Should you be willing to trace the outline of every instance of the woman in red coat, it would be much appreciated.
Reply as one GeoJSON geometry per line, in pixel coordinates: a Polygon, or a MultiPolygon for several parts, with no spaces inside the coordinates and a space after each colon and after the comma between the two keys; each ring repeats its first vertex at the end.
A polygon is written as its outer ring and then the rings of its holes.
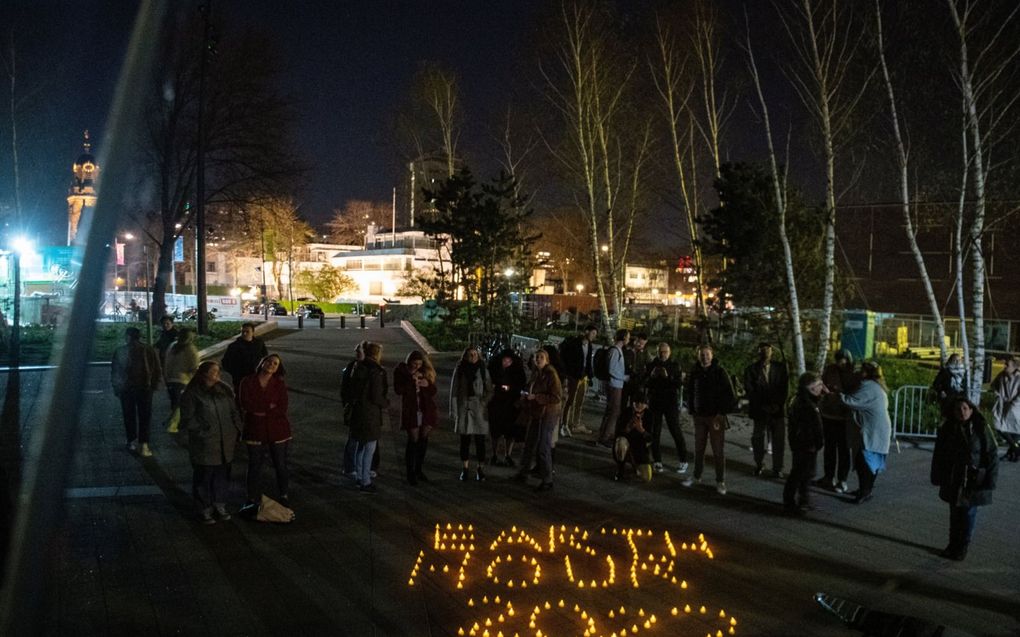
{"type": "Polygon", "coordinates": [[[246,444],[249,458],[246,481],[249,502],[257,503],[262,499],[261,472],[266,456],[270,457],[275,471],[278,490],[277,499],[286,506],[290,506],[288,489],[289,477],[286,460],[289,443],[292,438],[291,427],[287,416],[288,402],[288,391],[284,380],[285,372],[281,358],[274,353],[261,359],[255,373],[244,378],[239,385],[239,402],[244,422],[243,440],[246,444]]]}
{"type": "Polygon", "coordinates": [[[408,484],[415,485],[420,481],[428,483],[428,478],[422,473],[422,467],[427,448],[429,432],[438,425],[438,409],[435,398],[437,393],[435,369],[427,356],[422,352],[415,350],[410,353],[404,362],[398,364],[394,370],[394,390],[401,398],[401,427],[407,434],[405,457],[408,484]]]}

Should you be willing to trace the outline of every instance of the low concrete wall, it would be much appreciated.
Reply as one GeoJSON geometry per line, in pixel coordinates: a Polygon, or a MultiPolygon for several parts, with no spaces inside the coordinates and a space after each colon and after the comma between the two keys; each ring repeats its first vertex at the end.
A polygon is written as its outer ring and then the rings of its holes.
{"type": "Polygon", "coordinates": [[[425,354],[432,355],[438,352],[429,342],[413,325],[410,321],[402,320],[400,326],[425,354]]]}

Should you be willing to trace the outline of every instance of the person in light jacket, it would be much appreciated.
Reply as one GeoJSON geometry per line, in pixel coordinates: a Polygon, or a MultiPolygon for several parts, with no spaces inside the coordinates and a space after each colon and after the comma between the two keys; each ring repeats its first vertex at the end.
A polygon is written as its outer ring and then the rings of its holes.
{"type": "Polygon", "coordinates": [[[180,413],[180,397],[199,367],[200,361],[198,350],[195,344],[195,331],[190,328],[182,327],[178,332],[178,339],[166,350],[163,369],[165,382],[171,405],[171,414],[165,423],[168,433],[177,433],[179,429],[180,413]]]}
{"type": "Polygon", "coordinates": [[[231,388],[220,380],[220,364],[214,361],[207,361],[200,366],[180,397],[181,424],[188,435],[188,445],[190,460],[193,467],[193,495],[200,508],[203,524],[214,524],[217,518],[227,521],[231,517],[226,507],[226,498],[229,486],[231,464],[241,432],[241,417],[231,388]]]}
{"type": "Polygon", "coordinates": [[[606,390],[607,404],[596,443],[607,448],[613,448],[615,430],[623,405],[624,395],[624,388],[629,378],[626,372],[626,365],[624,349],[629,344],[631,335],[628,329],[618,329],[614,336],[614,342],[608,351],[608,367],[609,377],[606,390]]]}
{"type": "Polygon", "coordinates": [[[959,561],[965,558],[975,529],[977,507],[992,504],[992,492],[996,486],[998,463],[997,451],[993,434],[975,405],[962,395],[951,399],[950,414],[938,431],[931,466],[931,483],[939,488],[939,497],[950,505],[950,536],[948,546],[940,553],[943,557],[959,561]]]}
{"type": "Polygon", "coordinates": [[[877,474],[885,470],[891,435],[892,427],[888,409],[888,397],[881,368],[874,361],[866,361],[861,368],[861,384],[854,392],[841,395],[841,400],[853,412],[853,425],[858,431],[855,460],[855,469],[858,475],[859,489],[853,494],[855,503],[860,504],[871,499],[877,474]]]}
{"type": "Polygon", "coordinates": [[[1020,364],[1015,356],[1009,356],[1005,361],[1004,369],[998,374],[991,384],[991,388],[997,397],[992,411],[994,427],[1008,443],[1008,448],[1005,459],[1011,462],[1017,462],[1020,458],[1020,364]]]}
{"type": "Polygon", "coordinates": [[[462,462],[462,470],[458,479],[465,481],[469,479],[470,444],[473,438],[475,444],[477,464],[474,480],[481,481],[485,480],[484,465],[486,458],[486,439],[489,433],[489,425],[485,411],[487,397],[491,394],[491,382],[488,372],[477,348],[472,346],[465,349],[453,373],[451,384],[450,405],[453,431],[460,435],[460,458],[462,462]]]}

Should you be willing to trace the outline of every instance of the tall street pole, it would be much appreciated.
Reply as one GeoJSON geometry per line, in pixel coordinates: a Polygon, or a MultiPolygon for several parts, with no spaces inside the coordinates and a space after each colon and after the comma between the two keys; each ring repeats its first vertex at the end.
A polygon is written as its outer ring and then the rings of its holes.
{"type": "Polygon", "coordinates": [[[200,8],[203,18],[203,32],[199,74],[198,101],[197,159],[196,174],[196,230],[197,234],[196,271],[197,319],[197,330],[199,334],[208,335],[206,269],[205,183],[204,174],[205,165],[204,156],[205,145],[204,114],[204,90],[210,39],[210,22],[211,0],[207,0],[200,8]]]}

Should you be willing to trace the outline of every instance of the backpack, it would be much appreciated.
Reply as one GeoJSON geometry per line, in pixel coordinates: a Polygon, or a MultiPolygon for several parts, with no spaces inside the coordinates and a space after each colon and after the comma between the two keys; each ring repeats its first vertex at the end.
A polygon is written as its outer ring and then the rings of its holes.
{"type": "Polygon", "coordinates": [[[593,358],[593,370],[595,378],[604,382],[610,380],[609,363],[609,352],[611,348],[604,346],[595,352],[593,358]]]}

